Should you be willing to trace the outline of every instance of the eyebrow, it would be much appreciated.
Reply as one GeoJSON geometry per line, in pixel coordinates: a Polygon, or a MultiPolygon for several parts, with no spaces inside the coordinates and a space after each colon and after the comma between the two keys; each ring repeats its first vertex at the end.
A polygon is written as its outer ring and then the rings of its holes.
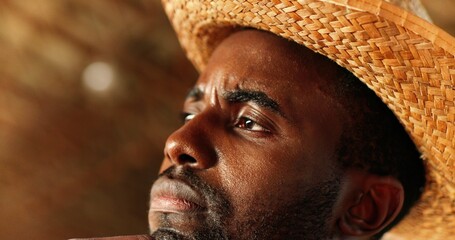
{"type": "MultiPolygon", "coordinates": [[[[237,103],[252,102],[262,107],[264,107],[278,114],[284,118],[284,114],[281,109],[278,103],[267,95],[267,94],[261,91],[237,89],[232,91],[228,91],[223,94],[223,98],[232,103],[237,103]]],[[[203,98],[204,93],[199,87],[193,87],[187,95],[187,99],[193,99],[197,101],[203,98]]]]}
{"type": "Polygon", "coordinates": [[[188,93],[186,97],[186,99],[195,99],[196,101],[202,99],[203,95],[204,95],[203,91],[199,88],[197,87],[195,87],[191,89],[188,93]]]}
{"type": "Polygon", "coordinates": [[[278,103],[267,95],[267,94],[261,91],[248,90],[244,90],[238,89],[233,91],[229,91],[223,94],[223,97],[228,101],[234,103],[252,102],[258,105],[266,108],[282,116],[284,116],[284,115],[278,103]]]}

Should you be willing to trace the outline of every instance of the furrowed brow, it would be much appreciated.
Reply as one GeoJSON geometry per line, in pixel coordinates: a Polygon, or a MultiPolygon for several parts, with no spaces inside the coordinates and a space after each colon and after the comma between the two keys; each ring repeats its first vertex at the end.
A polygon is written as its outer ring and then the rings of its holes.
{"type": "Polygon", "coordinates": [[[280,108],[279,104],[274,100],[270,98],[267,94],[261,91],[245,90],[233,90],[235,91],[230,91],[226,92],[223,96],[227,101],[235,103],[240,102],[252,102],[260,106],[267,108],[272,111],[278,113],[279,115],[284,117],[284,115],[280,108]]]}

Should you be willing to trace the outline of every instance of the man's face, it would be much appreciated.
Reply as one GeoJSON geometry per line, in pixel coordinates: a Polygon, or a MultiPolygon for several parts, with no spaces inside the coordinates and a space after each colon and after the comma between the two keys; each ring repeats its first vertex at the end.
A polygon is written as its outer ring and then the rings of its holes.
{"type": "Polygon", "coordinates": [[[337,79],[338,71],[334,64],[302,47],[270,34],[248,29],[232,35],[220,44],[212,55],[208,64],[184,104],[183,108],[185,123],[168,138],[164,151],[165,155],[161,170],[162,174],[152,187],[149,217],[150,228],[157,238],[171,239],[321,239],[329,237],[334,232],[337,198],[343,175],[337,163],[337,148],[347,114],[331,95],[326,86],[337,79]]]}

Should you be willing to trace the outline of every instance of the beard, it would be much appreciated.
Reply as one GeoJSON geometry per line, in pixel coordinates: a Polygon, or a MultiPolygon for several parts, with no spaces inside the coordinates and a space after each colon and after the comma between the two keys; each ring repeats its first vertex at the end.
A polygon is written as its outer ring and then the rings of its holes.
{"type": "MultiPolygon", "coordinates": [[[[240,224],[238,229],[238,235],[229,239],[248,240],[271,239],[297,239],[312,240],[333,239],[333,233],[331,227],[335,220],[332,215],[332,211],[340,191],[340,182],[339,177],[334,177],[297,194],[292,196],[280,196],[285,201],[277,201],[282,205],[276,206],[273,211],[269,209],[265,211],[259,209],[268,209],[259,206],[247,214],[254,217],[240,224]]],[[[270,195],[265,197],[278,197],[271,192],[270,195]]]]}
{"type": "Polygon", "coordinates": [[[242,240],[277,239],[303,239],[307,240],[318,239],[332,239],[329,223],[333,222],[332,215],[332,210],[340,190],[340,179],[338,175],[309,188],[302,186],[305,191],[295,190],[296,194],[289,196],[279,196],[275,193],[271,192],[260,198],[272,199],[270,204],[262,204],[250,209],[244,216],[239,218],[233,215],[233,209],[227,193],[223,190],[215,188],[206,183],[195,173],[191,169],[171,167],[159,175],[174,179],[183,180],[204,197],[207,203],[208,217],[200,224],[200,228],[193,231],[190,236],[182,233],[175,229],[162,218],[161,227],[151,234],[154,239],[159,240],[242,240]]]}

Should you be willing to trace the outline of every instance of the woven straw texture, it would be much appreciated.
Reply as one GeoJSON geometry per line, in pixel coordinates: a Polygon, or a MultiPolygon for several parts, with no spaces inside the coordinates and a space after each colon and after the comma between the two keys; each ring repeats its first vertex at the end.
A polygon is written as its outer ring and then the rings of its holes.
{"type": "MultiPolygon", "coordinates": [[[[423,19],[392,4],[379,0],[302,0],[296,1],[280,0],[264,1],[242,0],[162,0],[165,9],[189,58],[199,71],[203,70],[211,53],[220,41],[238,28],[247,26],[268,31],[301,44],[328,57],[352,72],[373,90],[392,109],[406,129],[421,152],[426,164],[428,173],[428,182],[423,197],[410,213],[388,236],[409,239],[451,239],[455,234],[455,130],[454,126],[455,116],[455,39],[451,36],[423,19]]],[[[405,7],[424,17],[425,12],[420,10],[416,1],[401,1],[400,6],[405,7]]]]}

